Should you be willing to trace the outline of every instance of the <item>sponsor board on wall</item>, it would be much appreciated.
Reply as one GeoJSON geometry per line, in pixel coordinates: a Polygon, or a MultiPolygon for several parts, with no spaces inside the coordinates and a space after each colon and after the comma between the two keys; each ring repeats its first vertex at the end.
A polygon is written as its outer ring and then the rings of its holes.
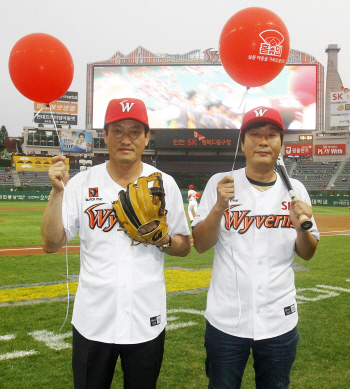
{"type": "Polygon", "coordinates": [[[41,124],[52,124],[54,123],[62,125],[78,125],[78,92],[67,91],[64,95],[55,101],[48,104],[36,102],[34,102],[34,122],[41,124]]]}
{"type": "Polygon", "coordinates": [[[50,103],[50,106],[48,106],[44,103],[34,102],[34,110],[37,112],[41,110],[41,112],[50,112],[66,114],[78,114],[78,104],[76,103],[56,102],[50,103]]]}
{"type": "Polygon", "coordinates": [[[285,155],[312,155],[313,153],[313,145],[311,144],[294,144],[292,145],[285,145],[285,155]]]}
{"type": "Polygon", "coordinates": [[[341,92],[337,91],[339,92],[331,92],[331,99],[330,97],[331,103],[350,103],[350,91],[346,92],[341,92]]]}
{"type": "Polygon", "coordinates": [[[67,91],[64,95],[57,100],[58,101],[73,102],[78,103],[78,92],[67,91]]]}
{"type": "MultiPolygon", "coordinates": [[[[15,170],[18,171],[46,171],[50,168],[52,158],[50,157],[25,156],[13,156],[13,162],[15,165],[15,170]]],[[[66,158],[66,163],[69,170],[69,158],[66,158]]]]}
{"type": "Polygon", "coordinates": [[[331,108],[330,112],[332,115],[336,115],[349,114],[350,112],[350,102],[348,103],[337,103],[331,104],[331,108]]]}
{"type": "Polygon", "coordinates": [[[326,145],[315,145],[315,155],[342,155],[346,154],[346,145],[344,144],[328,144],[326,145]]]}
{"type": "Polygon", "coordinates": [[[239,130],[222,130],[218,129],[214,130],[210,130],[202,129],[197,131],[186,129],[180,129],[172,130],[170,129],[166,131],[157,131],[155,134],[155,148],[184,149],[189,148],[193,149],[202,148],[211,149],[220,148],[233,149],[237,144],[239,130]]]}
{"type": "Polygon", "coordinates": [[[92,153],[92,140],[93,136],[92,132],[80,131],[61,131],[61,150],[64,152],[92,153]]]}
{"type": "Polygon", "coordinates": [[[350,115],[331,115],[330,118],[330,124],[332,127],[343,126],[349,126],[350,124],[350,115]]]}
{"type": "Polygon", "coordinates": [[[53,124],[53,117],[54,119],[56,124],[73,125],[77,125],[77,115],[49,113],[42,113],[42,112],[38,114],[34,114],[35,117],[34,120],[35,123],[49,124],[53,124]]]}

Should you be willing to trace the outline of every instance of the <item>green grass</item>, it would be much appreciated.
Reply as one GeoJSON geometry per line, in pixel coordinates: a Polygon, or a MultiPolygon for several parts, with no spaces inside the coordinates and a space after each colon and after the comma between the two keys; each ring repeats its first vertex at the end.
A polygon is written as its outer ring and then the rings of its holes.
{"type": "MultiPolygon", "coordinates": [[[[0,207],[9,207],[9,210],[0,210],[0,236],[0,247],[19,247],[41,245],[40,225],[42,217],[43,216],[46,204],[34,202],[4,202],[4,201],[0,203],[0,207]],[[10,209],[17,207],[25,208],[28,207],[36,208],[33,210],[27,211],[10,209]],[[37,208],[41,208],[41,210],[36,210],[37,208]]],[[[79,243],[79,238],[77,235],[70,243],[72,244],[79,243]]]]}
{"type": "MultiPolygon", "coordinates": [[[[332,236],[321,238],[319,246],[313,259],[307,262],[297,257],[296,262],[308,269],[295,273],[296,287],[304,290],[297,294],[310,300],[298,300],[299,318],[298,328],[300,336],[296,361],[293,366],[290,389],[349,389],[350,375],[350,312],[349,308],[350,288],[350,236],[332,236]],[[339,288],[334,290],[319,287],[316,285],[323,285],[339,288]],[[328,298],[319,299],[321,295],[328,295],[328,298]],[[330,296],[331,291],[338,295],[330,296]]],[[[71,366],[71,348],[53,350],[43,342],[36,340],[30,335],[33,331],[44,330],[60,335],[71,332],[70,320],[73,302],[70,306],[69,318],[61,332],[59,330],[65,317],[68,302],[64,301],[26,305],[0,306],[0,337],[9,334],[15,335],[14,340],[0,340],[0,389],[66,389],[73,388],[71,366]],[[1,355],[12,352],[35,350],[37,354],[20,358],[1,360],[1,355]]],[[[196,324],[191,326],[167,331],[164,360],[158,383],[158,389],[205,389],[208,383],[204,370],[205,352],[204,343],[205,317],[196,313],[176,312],[168,315],[176,318],[168,323],[180,324],[191,321],[196,324]]],[[[65,254],[60,254],[0,257],[0,288],[6,286],[59,281],[65,282],[66,273],[65,254]]],[[[6,221],[0,223],[0,233],[1,246],[8,246],[7,241],[13,235],[19,234],[12,241],[14,246],[20,246],[40,244],[40,222],[43,211],[17,211],[4,215],[4,211],[0,211],[0,219],[6,221]]],[[[200,256],[193,248],[190,255],[185,258],[165,256],[165,266],[193,269],[211,268],[213,258],[213,249],[200,256]]],[[[201,291],[197,293],[168,295],[168,309],[190,309],[203,312],[206,305],[206,291],[201,291]]],[[[254,379],[253,362],[250,357],[243,379],[242,389],[254,389],[254,379]]],[[[348,208],[314,207],[314,212],[332,215],[342,214],[349,215],[348,208]]],[[[76,276],[79,271],[79,254],[68,254],[69,273],[76,276]]],[[[112,389],[123,389],[120,363],[118,363],[112,389]]],[[[67,345],[71,345],[71,337],[63,340],[67,345]]],[[[29,203],[34,207],[38,203],[29,203]]]]}
{"type": "Polygon", "coordinates": [[[348,207],[340,207],[322,206],[313,206],[313,213],[317,215],[317,214],[324,215],[339,215],[350,216],[350,211],[348,207]]]}

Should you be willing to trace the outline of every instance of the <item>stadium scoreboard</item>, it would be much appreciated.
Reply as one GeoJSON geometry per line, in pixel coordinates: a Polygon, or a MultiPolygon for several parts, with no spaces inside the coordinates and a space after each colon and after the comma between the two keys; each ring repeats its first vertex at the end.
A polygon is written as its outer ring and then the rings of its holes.
{"type": "Polygon", "coordinates": [[[306,141],[313,140],[313,135],[299,135],[299,141],[306,141]]]}

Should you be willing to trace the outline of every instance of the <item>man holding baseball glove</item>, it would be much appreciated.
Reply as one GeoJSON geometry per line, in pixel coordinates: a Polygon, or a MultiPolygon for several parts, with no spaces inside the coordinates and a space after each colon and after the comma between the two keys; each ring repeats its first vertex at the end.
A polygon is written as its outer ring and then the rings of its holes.
{"type": "Polygon", "coordinates": [[[282,146],[284,127],[280,115],[276,110],[266,107],[258,107],[245,113],[240,132],[241,146],[246,158],[246,167],[232,172],[215,174],[208,182],[192,224],[194,245],[198,252],[202,253],[215,246],[214,262],[211,282],[207,298],[205,347],[207,351],[206,368],[210,388],[222,389],[227,388],[233,389],[241,387],[242,378],[251,348],[253,353],[256,385],[259,389],[288,388],[291,368],[296,356],[298,337],[297,327],[298,317],[293,267],[295,253],[305,260],[310,260],[314,254],[319,240],[319,234],[313,218],[310,199],[304,186],[297,180],[291,180],[296,197],[292,200],[285,184],[274,168],[282,146]],[[308,219],[307,229],[302,229],[299,218],[303,215],[308,219]]]}
{"type": "Polygon", "coordinates": [[[109,161],[78,174],[69,180],[64,156],[53,157],[49,173],[52,188],[49,201],[42,221],[42,244],[45,252],[56,252],[79,232],[80,240],[80,272],[73,313],[73,355],[72,362],[75,388],[94,389],[110,388],[116,363],[119,356],[124,374],[124,387],[132,389],[155,389],[163,357],[166,319],[166,296],[164,274],[164,253],[177,256],[186,256],[190,250],[189,230],[180,190],[172,177],[141,161],[142,154],[150,139],[150,133],[146,108],[141,99],[112,99],[108,105],[105,116],[104,137],[110,157],[109,161]]]}

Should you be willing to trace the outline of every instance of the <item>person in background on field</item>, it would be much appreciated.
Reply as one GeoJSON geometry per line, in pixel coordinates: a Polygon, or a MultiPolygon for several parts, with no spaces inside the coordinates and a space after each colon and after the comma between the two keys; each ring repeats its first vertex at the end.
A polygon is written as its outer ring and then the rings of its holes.
{"type": "Polygon", "coordinates": [[[139,99],[114,99],[109,102],[105,115],[104,138],[110,157],[108,162],[97,165],[77,174],[68,181],[69,177],[64,155],[53,157],[49,173],[52,188],[41,226],[43,248],[47,252],[56,252],[79,232],[80,240],[80,265],[79,283],[75,298],[72,321],[73,327],[73,354],[72,361],[75,389],[108,389],[111,385],[117,360],[121,357],[121,364],[124,375],[124,389],[155,389],[163,358],[166,320],[166,295],[164,273],[164,253],[174,256],[185,257],[190,251],[189,229],[180,190],[172,177],[162,172],[168,225],[167,234],[154,245],[131,245],[131,240],[120,228],[111,202],[118,200],[118,193],[142,176],[147,176],[159,170],[141,161],[142,154],[150,139],[150,132],[145,104],[139,99]]]}
{"type": "Polygon", "coordinates": [[[189,185],[188,196],[187,198],[189,203],[188,208],[188,215],[190,219],[191,223],[193,220],[193,218],[192,209],[196,215],[198,205],[197,200],[196,193],[197,193],[194,189],[194,187],[191,183],[191,185],[189,185]]]}
{"type": "Polygon", "coordinates": [[[291,201],[286,185],[273,168],[281,150],[284,132],[282,119],[276,110],[265,107],[258,107],[245,113],[241,129],[241,148],[246,158],[246,167],[232,172],[218,173],[210,179],[205,189],[196,215],[192,224],[195,249],[201,254],[215,246],[214,261],[211,282],[207,297],[205,346],[207,351],[206,368],[210,389],[240,388],[243,375],[251,350],[253,354],[256,385],[258,389],[287,389],[290,382],[290,371],[296,356],[298,337],[297,327],[298,317],[293,267],[295,253],[305,260],[310,260],[314,255],[320,235],[313,218],[310,198],[303,184],[294,179],[290,179],[298,198],[291,201]],[[313,219],[313,226],[308,232],[301,229],[299,218],[302,213],[313,219]]]}

